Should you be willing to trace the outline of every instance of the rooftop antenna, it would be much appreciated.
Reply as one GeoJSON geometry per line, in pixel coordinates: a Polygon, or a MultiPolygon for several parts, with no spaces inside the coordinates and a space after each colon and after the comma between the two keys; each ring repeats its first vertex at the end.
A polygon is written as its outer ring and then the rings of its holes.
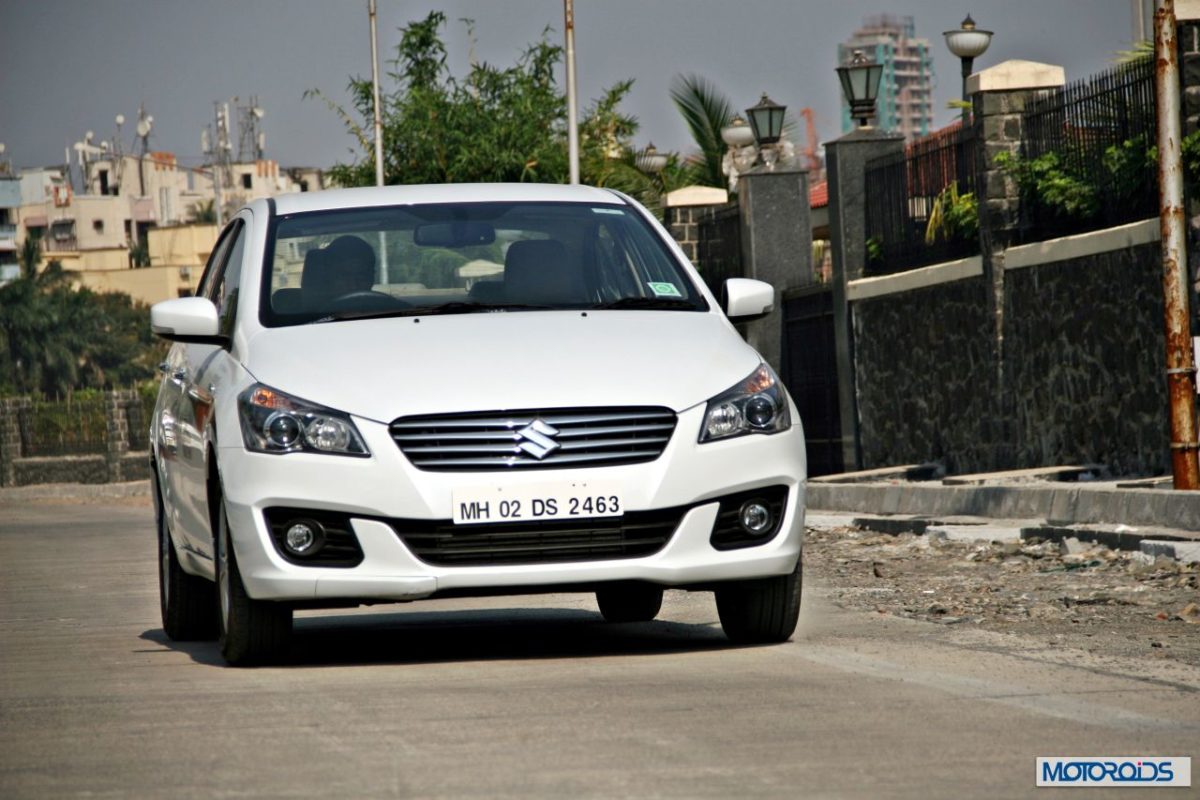
{"type": "Polygon", "coordinates": [[[146,193],[145,184],[144,164],[148,148],[148,140],[153,124],[153,117],[145,113],[144,106],[139,104],[138,121],[136,127],[136,131],[141,143],[139,159],[139,196],[144,197],[146,193]]]}

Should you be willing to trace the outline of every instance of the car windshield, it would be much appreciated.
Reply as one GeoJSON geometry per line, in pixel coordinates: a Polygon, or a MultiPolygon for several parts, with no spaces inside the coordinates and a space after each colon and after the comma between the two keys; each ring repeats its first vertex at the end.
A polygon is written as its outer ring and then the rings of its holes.
{"type": "Polygon", "coordinates": [[[565,309],[622,309],[704,311],[709,307],[664,241],[632,207],[614,204],[513,202],[487,202],[356,208],[282,215],[272,223],[261,312],[264,325],[277,326],[389,316],[565,309]]]}

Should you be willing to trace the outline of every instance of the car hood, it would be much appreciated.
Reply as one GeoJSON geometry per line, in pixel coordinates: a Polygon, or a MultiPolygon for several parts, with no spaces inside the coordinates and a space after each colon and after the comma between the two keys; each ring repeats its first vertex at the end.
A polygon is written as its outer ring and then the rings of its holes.
{"type": "Polygon", "coordinates": [[[331,322],[261,330],[248,343],[245,367],[260,382],[303,399],[384,423],[402,415],[505,409],[623,405],[662,405],[678,412],[709,399],[751,373],[761,359],[716,313],[651,311],[546,311],[489,313],[331,322]]]}

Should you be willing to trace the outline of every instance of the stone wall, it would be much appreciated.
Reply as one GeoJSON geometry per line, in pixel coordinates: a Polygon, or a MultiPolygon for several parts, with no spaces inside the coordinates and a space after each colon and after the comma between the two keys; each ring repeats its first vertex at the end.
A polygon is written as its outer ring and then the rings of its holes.
{"type": "Polygon", "coordinates": [[[146,446],[143,430],[147,423],[136,390],[112,390],[104,394],[106,438],[91,451],[76,455],[50,456],[32,456],[24,451],[22,425],[29,425],[28,415],[33,403],[26,397],[0,399],[0,486],[15,486],[42,483],[97,483],[138,480],[149,477],[148,452],[131,451],[131,424],[139,429],[139,436],[134,440],[139,448],[146,446]]]}
{"type": "Polygon", "coordinates": [[[1005,271],[1002,328],[1005,360],[998,366],[990,278],[976,277],[858,301],[852,305],[858,407],[863,468],[940,460],[953,473],[1098,462],[1117,475],[1163,474],[1169,470],[1168,402],[1163,367],[1162,296],[1159,245],[1155,242],[1005,271]]]}
{"type": "Polygon", "coordinates": [[[991,429],[998,417],[993,406],[995,375],[992,356],[992,318],[989,312],[989,284],[980,277],[855,302],[852,307],[858,409],[863,468],[941,460],[951,472],[969,472],[987,467],[993,459],[992,445],[1000,435],[991,429]]]}
{"type": "Polygon", "coordinates": [[[1117,474],[1160,474],[1169,471],[1168,401],[1164,371],[1163,303],[1160,247],[1157,243],[1007,272],[1006,282],[1005,345],[1016,466],[1092,463],[1107,464],[1117,474]]]}

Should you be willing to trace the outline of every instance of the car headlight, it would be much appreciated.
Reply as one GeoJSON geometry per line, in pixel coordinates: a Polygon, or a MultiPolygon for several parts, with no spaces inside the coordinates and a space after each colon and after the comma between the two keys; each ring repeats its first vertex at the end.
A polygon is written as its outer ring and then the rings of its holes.
{"type": "Polygon", "coordinates": [[[368,456],[369,452],[358,431],[348,415],[292,397],[264,385],[255,384],[239,395],[239,413],[244,443],[249,450],[270,453],[311,452],[358,456],[368,456]]]}
{"type": "Polygon", "coordinates": [[[787,398],[774,372],[764,362],[750,376],[708,401],[699,441],[706,442],[756,433],[770,434],[787,430],[791,424],[787,398]]]}

